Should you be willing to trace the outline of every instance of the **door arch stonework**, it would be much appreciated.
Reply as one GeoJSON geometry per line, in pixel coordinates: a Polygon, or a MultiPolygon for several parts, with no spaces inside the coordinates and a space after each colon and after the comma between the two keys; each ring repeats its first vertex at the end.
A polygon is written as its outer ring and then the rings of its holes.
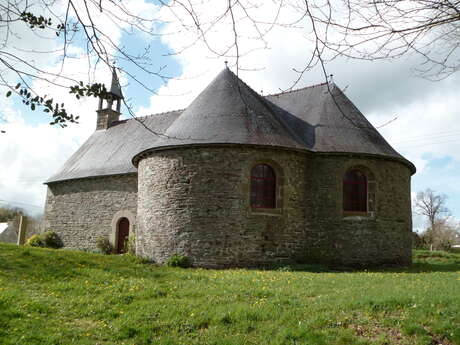
{"type": "Polygon", "coordinates": [[[112,230],[109,237],[109,240],[112,246],[115,250],[117,249],[118,239],[118,227],[119,223],[122,218],[126,218],[128,220],[129,224],[129,229],[128,231],[129,235],[135,234],[135,216],[131,211],[127,210],[121,210],[117,212],[116,212],[112,219],[111,226],[112,230]]]}

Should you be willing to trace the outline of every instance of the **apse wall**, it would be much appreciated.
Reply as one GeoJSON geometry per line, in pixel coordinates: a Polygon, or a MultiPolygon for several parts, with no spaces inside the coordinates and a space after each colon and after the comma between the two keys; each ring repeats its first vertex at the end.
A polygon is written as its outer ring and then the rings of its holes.
{"type": "Polygon", "coordinates": [[[141,160],[138,167],[139,190],[138,197],[138,217],[137,250],[139,255],[151,258],[157,262],[165,262],[171,255],[178,254],[189,256],[194,266],[208,267],[257,266],[280,262],[291,262],[304,256],[306,244],[305,229],[305,173],[307,162],[305,154],[291,151],[238,146],[181,148],[153,152],[147,157],[141,160]],[[268,164],[274,168],[277,176],[277,207],[273,209],[254,209],[250,207],[250,172],[252,167],[261,163],[268,164]]]}

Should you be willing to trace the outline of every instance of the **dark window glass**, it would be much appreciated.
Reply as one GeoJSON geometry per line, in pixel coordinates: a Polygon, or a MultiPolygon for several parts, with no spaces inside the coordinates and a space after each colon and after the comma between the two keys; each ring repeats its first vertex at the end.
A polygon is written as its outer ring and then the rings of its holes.
{"type": "Polygon", "coordinates": [[[361,171],[357,170],[350,170],[345,174],[343,182],[343,207],[344,211],[367,212],[367,178],[361,171]]]}
{"type": "Polygon", "coordinates": [[[263,164],[259,164],[252,168],[251,173],[251,193],[250,197],[251,203],[251,207],[256,208],[276,208],[276,176],[274,170],[269,165],[263,164]]]}

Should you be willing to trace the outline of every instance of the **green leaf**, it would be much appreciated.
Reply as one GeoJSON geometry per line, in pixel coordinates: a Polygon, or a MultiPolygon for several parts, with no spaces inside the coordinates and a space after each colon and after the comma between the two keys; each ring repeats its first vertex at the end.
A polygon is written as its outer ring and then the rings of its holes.
{"type": "Polygon", "coordinates": [[[6,97],[10,97],[12,93],[13,92],[9,91],[6,93],[6,97]]]}

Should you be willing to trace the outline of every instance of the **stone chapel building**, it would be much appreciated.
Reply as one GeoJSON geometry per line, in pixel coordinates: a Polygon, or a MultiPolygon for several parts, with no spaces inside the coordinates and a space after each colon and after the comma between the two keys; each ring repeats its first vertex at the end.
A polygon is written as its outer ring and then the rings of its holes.
{"type": "Polygon", "coordinates": [[[122,94],[114,71],[110,97],[100,100],[95,132],[47,183],[48,191],[45,212],[46,227],[59,233],[66,247],[94,249],[97,237],[108,236],[117,252],[122,253],[127,236],[135,233],[136,254],[163,263],[174,254],[187,255],[194,266],[209,267],[258,266],[281,262],[309,262],[347,266],[368,266],[384,264],[409,264],[411,260],[411,211],[410,180],[415,171],[415,166],[393,149],[334,83],[322,84],[273,95],[260,96],[226,67],[186,109],[126,120],[119,120],[122,94]]]}

